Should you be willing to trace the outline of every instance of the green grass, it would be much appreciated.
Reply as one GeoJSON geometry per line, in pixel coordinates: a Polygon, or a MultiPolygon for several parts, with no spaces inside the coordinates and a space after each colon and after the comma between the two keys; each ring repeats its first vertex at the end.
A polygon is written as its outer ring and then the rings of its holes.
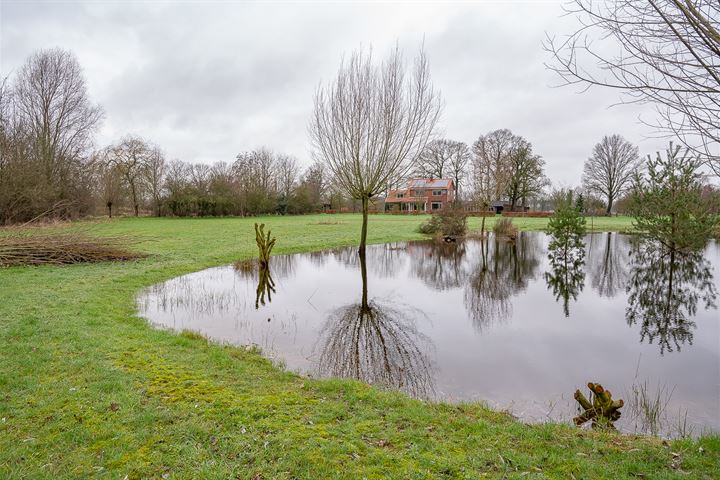
{"type": "MultiPolygon", "coordinates": [[[[663,444],[659,439],[583,431],[566,425],[526,425],[477,404],[428,404],[352,381],[311,380],[279,370],[254,351],[212,344],[195,334],[176,334],[151,328],[135,314],[134,297],[141,288],[183,273],[255,255],[253,219],[137,219],[102,221],[85,228],[98,235],[136,235],[139,249],[150,254],[147,259],[126,263],[0,269],[0,478],[207,478],[280,479],[303,478],[716,478],[720,467],[720,437],[663,444]]],[[[357,244],[360,216],[352,215],[281,217],[262,218],[278,239],[275,254],[357,244]]],[[[423,217],[371,216],[368,240],[375,242],[420,238],[415,229],[423,217]]],[[[595,228],[629,229],[627,218],[596,219],[595,228]]],[[[543,228],[546,219],[515,219],[522,229],[543,228]]]]}

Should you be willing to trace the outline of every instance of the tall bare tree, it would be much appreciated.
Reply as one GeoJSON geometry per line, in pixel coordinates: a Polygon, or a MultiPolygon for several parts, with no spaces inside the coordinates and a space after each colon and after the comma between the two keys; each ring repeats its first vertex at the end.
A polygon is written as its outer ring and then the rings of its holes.
{"type": "Polygon", "coordinates": [[[526,208],[529,199],[540,195],[549,183],[543,172],[544,160],[538,155],[533,153],[531,144],[520,136],[515,138],[508,160],[508,182],[506,194],[510,202],[510,210],[514,211],[519,201],[526,208]]]}
{"type": "Polygon", "coordinates": [[[391,181],[408,173],[412,164],[426,146],[440,115],[442,106],[440,99],[431,82],[428,60],[423,49],[416,58],[411,75],[406,75],[406,67],[398,47],[379,65],[374,64],[371,52],[355,51],[347,62],[343,61],[334,82],[318,88],[315,98],[313,115],[309,128],[317,157],[326,163],[334,182],[355,199],[361,202],[363,216],[359,251],[364,255],[367,236],[368,207],[370,199],[384,192],[391,181]]]}
{"type": "Polygon", "coordinates": [[[121,202],[123,195],[123,178],[118,168],[111,164],[103,160],[103,152],[99,152],[93,162],[94,168],[94,181],[95,191],[97,196],[107,210],[108,217],[112,219],[113,213],[113,206],[117,209],[121,202]]]}
{"type": "Polygon", "coordinates": [[[19,117],[32,139],[34,158],[39,164],[39,172],[50,187],[59,191],[66,187],[66,182],[72,174],[71,164],[84,156],[91,145],[93,133],[101,121],[103,114],[102,109],[90,102],[81,68],[76,58],[71,52],[57,48],[48,50],[41,50],[32,55],[18,72],[15,82],[15,103],[19,117]]]}
{"type": "Polygon", "coordinates": [[[456,197],[459,199],[464,192],[464,188],[467,182],[468,172],[468,168],[471,158],[471,154],[467,145],[463,142],[453,142],[452,145],[451,154],[449,158],[449,171],[448,175],[453,179],[456,190],[456,197]]]}
{"type": "Polygon", "coordinates": [[[610,136],[604,136],[602,140],[594,146],[592,156],[586,160],[582,180],[584,188],[591,192],[602,196],[607,202],[606,213],[610,215],[614,202],[630,188],[634,174],[642,165],[638,152],[638,148],[619,135],[615,134],[610,136]]]}
{"type": "Polygon", "coordinates": [[[618,0],[594,3],[590,0],[573,0],[566,8],[567,12],[576,15],[580,24],[577,30],[560,39],[548,36],[544,47],[553,55],[548,67],[557,72],[565,85],[599,86],[614,88],[624,93],[623,100],[629,103],[650,103],[657,107],[659,118],[653,125],[661,132],[681,138],[684,143],[703,157],[716,174],[720,175],[720,39],[720,3],[716,0],[618,0]]]}
{"type": "Polygon", "coordinates": [[[152,201],[153,211],[156,216],[160,216],[161,212],[162,198],[166,165],[164,154],[158,146],[153,146],[150,150],[143,168],[142,174],[144,186],[152,201]]]}
{"type": "Polygon", "coordinates": [[[280,155],[277,160],[276,168],[279,191],[282,196],[282,213],[287,213],[289,200],[298,180],[300,170],[297,161],[294,157],[287,155],[280,155]]]}
{"type": "Polygon", "coordinates": [[[72,53],[58,49],[39,51],[32,55],[12,79],[3,79],[0,88],[0,223],[28,220],[41,215],[71,216],[85,213],[91,202],[90,178],[93,173],[91,154],[93,135],[102,117],[102,110],[90,101],[80,66],[72,53]]]}
{"type": "Polygon", "coordinates": [[[460,184],[465,182],[466,172],[470,157],[469,149],[465,143],[444,139],[437,139],[428,143],[416,161],[413,174],[425,177],[436,178],[452,178],[455,184],[456,189],[460,189],[460,184]]]}
{"type": "Polygon", "coordinates": [[[483,208],[487,208],[491,202],[507,198],[510,202],[513,211],[520,200],[525,205],[528,199],[534,196],[539,195],[548,183],[543,171],[544,162],[540,156],[533,153],[531,144],[522,137],[514,134],[509,129],[502,129],[493,131],[485,135],[480,136],[473,146],[472,168],[473,172],[474,194],[475,198],[483,208]]]}

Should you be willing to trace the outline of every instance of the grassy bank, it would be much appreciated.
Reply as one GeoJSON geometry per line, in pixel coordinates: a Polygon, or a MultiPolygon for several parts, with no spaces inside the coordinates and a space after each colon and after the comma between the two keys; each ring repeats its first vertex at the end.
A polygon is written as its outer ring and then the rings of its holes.
{"type": "MultiPolygon", "coordinates": [[[[715,478],[720,468],[720,438],[662,444],[660,440],[582,431],[567,425],[524,426],[507,416],[476,405],[427,404],[351,381],[314,381],[280,371],[253,351],[210,344],[192,334],[179,335],[153,329],[135,314],[134,297],[142,287],[191,271],[255,255],[253,219],[161,219],[141,218],[98,222],[89,228],[94,235],[134,235],[148,258],[126,263],[4,269],[0,271],[0,478],[245,478],[250,479],[337,478],[655,478],[715,478]]],[[[355,215],[262,218],[278,239],[274,254],[304,251],[357,243],[360,218],[355,215]]],[[[368,240],[374,242],[420,238],[415,229],[423,217],[371,216],[368,240]]],[[[631,226],[629,219],[613,218],[594,221],[596,229],[626,230],[631,226]]],[[[543,228],[547,219],[513,219],[521,229],[543,228]]],[[[479,227],[479,219],[472,219],[471,227],[479,227]]]]}

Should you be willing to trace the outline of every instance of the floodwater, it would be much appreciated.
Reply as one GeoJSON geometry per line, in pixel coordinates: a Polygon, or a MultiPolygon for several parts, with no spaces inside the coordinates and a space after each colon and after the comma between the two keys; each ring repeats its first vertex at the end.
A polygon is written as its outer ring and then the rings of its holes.
{"type": "Polygon", "coordinates": [[[483,401],[529,422],[570,421],[578,412],[572,395],[578,388],[587,394],[587,382],[598,382],[626,403],[617,426],[624,431],[680,436],[720,430],[720,316],[716,308],[720,269],[720,243],[711,241],[703,252],[669,253],[653,242],[613,233],[586,235],[585,247],[549,251],[549,236],[539,232],[522,232],[514,242],[502,238],[470,239],[456,243],[408,242],[368,246],[365,260],[352,248],[273,257],[268,271],[250,263],[214,268],[185,275],[147,289],[138,297],[140,312],[155,326],[177,330],[189,329],[226,344],[259,346],[263,354],[290,370],[314,377],[348,377],[403,391],[422,399],[450,401],[483,401]],[[643,395],[663,405],[658,419],[648,418],[639,406],[643,395]]]}

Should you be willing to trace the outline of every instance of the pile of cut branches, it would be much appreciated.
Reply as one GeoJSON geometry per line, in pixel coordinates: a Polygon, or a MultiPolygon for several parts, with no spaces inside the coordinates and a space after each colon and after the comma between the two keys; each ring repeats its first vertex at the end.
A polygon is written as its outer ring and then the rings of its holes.
{"type": "Polygon", "coordinates": [[[124,236],[108,237],[94,237],[83,233],[73,232],[43,232],[28,230],[0,232],[0,267],[48,265],[56,265],[110,261],[120,261],[141,258],[145,255],[126,249],[131,242],[129,238],[124,236]]]}

